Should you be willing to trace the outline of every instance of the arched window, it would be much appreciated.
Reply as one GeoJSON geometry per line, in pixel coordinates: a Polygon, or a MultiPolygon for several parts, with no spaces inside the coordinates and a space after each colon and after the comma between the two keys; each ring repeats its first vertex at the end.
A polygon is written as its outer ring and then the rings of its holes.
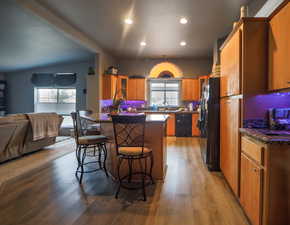
{"type": "Polygon", "coordinates": [[[174,75],[169,71],[165,71],[161,72],[158,76],[158,78],[166,78],[166,79],[170,78],[174,78],[174,75]]]}

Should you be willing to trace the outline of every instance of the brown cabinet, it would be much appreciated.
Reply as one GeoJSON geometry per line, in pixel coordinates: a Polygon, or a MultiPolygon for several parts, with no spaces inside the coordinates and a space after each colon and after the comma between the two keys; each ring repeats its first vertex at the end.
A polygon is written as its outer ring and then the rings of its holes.
{"type": "Polygon", "coordinates": [[[199,114],[192,114],[192,136],[200,136],[200,132],[198,126],[197,128],[198,117],[199,119],[199,114]]]}
{"type": "Polygon", "coordinates": [[[103,75],[102,82],[102,99],[113,99],[117,88],[117,76],[115,75],[103,75]]]}
{"type": "Polygon", "coordinates": [[[231,39],[223,49],[221,53],[221,65],[222,63],[221,71],[221,76],[220,85],[221,83],[220,91],[221,97],[234,95],[238,95],[241,93],[240,88],[240,82],[241,70],[240,72],[241,66],[240,68],[241,62],[241,46],[242,48],[241,37],[242,33],[241,29],[236,32],[233,35],[231,39]]]}
{"type": "Polygon", "coordinates": [[[117,78],[117,90],[118,92],[117,97],[122,97],[126,99],[128,94],[128,77],[123,75],[119,75],[117,78]]]}
{"type": "Polygon", "coordinates": [[[198,101],[199,99],[199,80],[197,79],[186,78],[182,79],[182,100],[185,101],[198,101]]]}
{"type": "Polygon", "coordinates": [[[145,78],[132,78],[128,79],[128,94],[127,99],[130,100],[140,100],[142,101],[146,100],[146,82],[145,78]]]}
{"type": "Polygon", "coordinates": [[[220,166],[223,173],[230,186],[235,194],[238,195],[239,193],[239,172],[240,150],[240,136],[239,132],[240,122],[240,98],[222,98],[220,104],[221,109],[220,126],[220,131],[221,135],[220,140],[220,166]]]}
{"type": "Polygon", "coordinates": [[[269,38],[269,90],[276,90],[281,89],[290,88],[290,66],[289,62],[290,54],[290,46],[289,42],[290,34],[290,25],[289,27],[290,19],[290,3],[288,3],[276,14],[273,17],[270,21],[269,38]]]}
{"type": "Polygon", "coordinates": [[[221,48],[221,89],[220,93],[222,98],[221,102],[220,139],[221,139],[220,148],[221,155],[220,160],[221,169],[230,186],[235,194],[239,197],[240,165],[240,145],[241,141],[239,133],[239,129],[243,120],[248,119],[246,116],[250,114],[248,110],[252,110],[247,104],[247,100],[251,96],[263,93],[267,90],[267,56],[268,34],[268,23],[267,19],[261,18],[242,18],[238,24],[225,41],[221,48]]]}
{"type": "Polygon", "coordinates": [[[128,77],[123,75],[103,75],[102,82],[103,83],[102,87],[103,91],[102,89],[103,96],[102,94],[102,99],[113,99],[115,94],[117,94],[116,96],[120,98],[121,97],[127,98],[128,88],[128,77]]]}
{"type": "Polygon", "coordinates": [[[253,225],[261,225],[262,205],[262,178],[263,172],[261,168],[252,160],[242,153],[241,156],[241,174],[240,197],[240,201],[242,206],[248,217],[253,225]]]}
{"type": "Polygon", "coordinates": [[[175,114],[170,114],[170,116],[168,120],[167,121],[167,136],[175,136],[175,114]]]}
{"type": "Polygon", "coordinates": [[[290,204],[289,200],[290,186],[290,177],[289,173],[290,169],[289,158],[290,160],[290,145],[286,144],[272,143],[267,144],[254,139],[246,135],[242,135],[241,169],[240,192],[240,202],[252,225],[283,225],[290,224],[290,216],[289,212],[290,204]]]}
{"type": "Polygon", "coordinates": [[[220,91],[221,97],[244,94],[244,95],[257,94],[267,90],[267,57],[268,35],[268,20],[261,18],[244,18],[239,23],[226,40],[221,49],[221,89],[220,91]]]}

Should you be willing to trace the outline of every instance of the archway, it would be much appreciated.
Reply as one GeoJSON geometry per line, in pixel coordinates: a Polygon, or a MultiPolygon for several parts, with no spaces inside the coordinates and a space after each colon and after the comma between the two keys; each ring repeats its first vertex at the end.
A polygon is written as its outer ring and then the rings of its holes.
{"type": "Polygon", "coordinates": [[[151,78],[157,78],[161,76],[166,73],[170,75],[173,75],[174,78],[178,78],[183,76],[183,74],[180,68],[174,64],[169,62],[161,62],[163,63],[156,64],[151,70],[149,76],[151,78]]]}

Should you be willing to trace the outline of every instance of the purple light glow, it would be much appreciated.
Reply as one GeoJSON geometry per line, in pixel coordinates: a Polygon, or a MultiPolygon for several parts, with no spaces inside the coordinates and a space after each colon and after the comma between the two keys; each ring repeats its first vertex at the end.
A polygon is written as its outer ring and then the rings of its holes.
{"type": "Polygon", "coordinates": [[[121,104],[121,108],[124,110],[128,109],[129,107],[134,108],[142,108],[142,105],[146,106],[144,105],[146,105],[146,101],[130,101],[128,100],[121,104]]]}
{"type": "Polygon", "coordinates": [[[245,105],[244,109],[245,115],[245,119],[249,119],[266,118],[268,109],[273,108],[286,108],[290,107],[290,92],[286,92],[284,93],[273,93],[261,95],[257,95],[249,98],[245,101],[245,105]]]}
{"type": "MultiPolygon", "coordinates": [[[[142,105],[145,105],[146,107],[146,101],[134,101],[128,100],[124,102],[120,106],[122,110],[125,110],[129,108],[127,107],[136,108],[142,108],[142,105]]],[[[108,107],[112,105],[113,103],[113,101],[111,100],[102,100],[100,101],[102,110],[103,112],[103,109],[108,107]]]]}
{"type": "Polygon", "coordinates": [[[113,101],[111,100],[102,100],[100,101],[101,107],[101,108],[108,107],[112,105],[113,101]]]}

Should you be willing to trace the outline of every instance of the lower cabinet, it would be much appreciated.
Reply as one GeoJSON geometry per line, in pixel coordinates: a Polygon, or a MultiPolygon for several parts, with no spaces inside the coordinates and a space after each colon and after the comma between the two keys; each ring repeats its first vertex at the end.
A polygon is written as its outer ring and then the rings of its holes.
{"type": "Polygon", "coordinates": [[[271,143],[267,144],[251,138],[243,134],[241,142],[241,151],[240,198],[240,202],[243,209],[250,221],[252,225],[286,225],[290,224],[290,215],[289,211],[290,207],[290,159],[290,145],[288,144],[271,143]]]}
{"type": "Polygon", "coordinates": [[[262,184],[263,170],[244,154],[242,152],[241,157],[241,171],[240,194],[240,202],[245,212],[253,225],[261,225],[262,201],[262,184]]]}
{"type": "Polygon", "coordinates": [[[192,136],[200,136],[200,132],[198,127],[197,125],[199,117],[199,114],[192,114],[192,136]]]}
{"type": "Polygon", "coordinates": [[[170,114],[170,116],[167,122],[167,136],[175,136],[175,114],[170,114]]]}
{"type": "Polygon", "coordinates": [[[222,98],[220,102],[220,107],[221,107],[220,111],[221,115],[220,120],[220,166],[223,173],[229,185],[237,197],[239,194],[239,172],[240,166],[239,168],[240,162],[240,136],[239,132],[240,122],[240,99],[236,98],[222,98]]]}

